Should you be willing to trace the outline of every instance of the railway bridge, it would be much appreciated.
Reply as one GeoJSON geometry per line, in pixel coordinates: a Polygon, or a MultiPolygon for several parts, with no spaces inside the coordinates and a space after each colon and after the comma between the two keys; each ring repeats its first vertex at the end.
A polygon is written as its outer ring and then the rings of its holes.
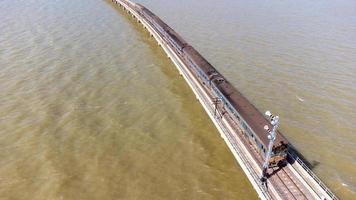
{"type": "Polygon", "coordinates": [[[128,0],[111,0],[123,9],[146,29],[164,51],[176,67],[181,75],[190,87],[216,127],[229,148],[254,188],[260,199],[292,199],[296,200],[309,199],[320,199],[325,200],[338,199],[333,193],[308,167],[298,156],[296,152],[292,149],[288,150],[288,161],[284,166],[276,168],[270,168],[267,170],[268,174],[266,181],[261,181],[261,177],[264,159],[261,155],[261,149],[258,148],[246,138],[246,132],[240,124],[236,122],[235,115],[238,119],[239,114],[232,115],[227,109],[231,104],[227,102],[223,103],[220,99],[213,95],[216,94],[208,90],[206,85],[199,80],[199,75],[187,63],[187,61],[172,41],[170,41],[163,35],[170,34],[176,41],[185,41],[177,34],[172,34],[173,30],[168,33],[170,29],[161,29],[156,23],[165,23],[146,8],[141,5],[132,2],[128,0]],[[140,12],[143,8],[153,17],[149,19],[140,12]]]}

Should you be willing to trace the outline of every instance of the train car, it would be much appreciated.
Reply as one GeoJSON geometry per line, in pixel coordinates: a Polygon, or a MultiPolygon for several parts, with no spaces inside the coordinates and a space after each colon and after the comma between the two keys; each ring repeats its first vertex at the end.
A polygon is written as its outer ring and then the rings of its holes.
{"type": "MultiPolygon", "coordinates": [[[[228,110],[232,113],[236,114],[239,120],[240,125],[244,131],[244,135],[249,141],[249,142],[255,146],[257,151],[264,157],[268,149],[269,140],[268,138],[269,132],[263,128],[267,125],[270,131],[272,128],[270,122],[260,113],[256,107],[252,104],[237,90],[229,83],[230,82],[225,81],[215,85],[221,93],[226,102],[225,103],[228,110]]],[[[282,166],[286,163],[288,147],[288,140],[277,130],[276,138],[272,150],[272,154],[269,163],[270,167],[282,166]]]]}
{"type": "Polygon", "coordinates": [[[176,49],[178,53],[182,54],[183,47],[184,48],[187,44],[187,42],[177,33],[164,22],[157,16],[149,10],[143,6],[139,4],[136,4],[135,9],[152,24],[153,27],[162,35],[164,39],[176,49]]]}
{"type": "Polygon", "coordinates": [[[196,71],[197,75],[204,81],[204,84],[211,85],[212,81],[221,81],[224,79],[223,78],[219,72],[203,57],[202,57],[200,53],[193,48],[192,46],[188,45],[183,49],[183,53],[184,52],[183,56],[186,61],[191,68],[196,71]]]}
{"type": "MultiPolygon", "coordinates": [[[[271,131],[272,128],[270,122],[260,113],[256,107],[252,104],[237,90],[204,58],[191,46],[187,46],[183,49],[185,61],[197,71],[198,76],[203,82],[203,84],[208,85],[212,93],[223,102],[225,107],[238,121],[240,126],[243,130],[246,137],[250,142],[263,157],[265,157],[269,142],[268,137],[268,133],[264,128],[266,124],[271,131]]],[[[273,147],[269,166],[272,167],[284,165],[287,158],[288,142],[284,136],[279,132],[277,130],[276,139],[273,147]]]]}
{"type": "Polygon", "coordinates": [[[166,27],[166,38],[171,45],[178,51],[178,53],[182,54],[183,52],[183,48],[187,46],[188,44],[183,38],[172,29],[170,27],[166,27]]]}
{"type": "Polygon", "coordinates": [[[153,25],[155,29],[162,34],[166,33],[165,32],[166,27],[168,27],[169,26],[165,23],[157,16],[148,9],[140,4],[136,3],[135,6],[135,10],[143,17],[148,20],[150,24],[151,23],[152,27],[153,25]]]}

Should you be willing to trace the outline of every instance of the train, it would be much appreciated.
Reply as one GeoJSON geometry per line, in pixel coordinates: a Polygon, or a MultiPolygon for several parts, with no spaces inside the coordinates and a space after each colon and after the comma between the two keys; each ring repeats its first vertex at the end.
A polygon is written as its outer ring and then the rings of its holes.
{"type": "MultiPolygon", "coordinates": [[[[195,49],[188,43],[177,33],[157,16],[148,9],[140,4],[136,3],[129,6],[133,9],[151,25],[155,30],[172,48],[179,55],[181,59],[189,68],[197,78],[197,79],[213,97],[221,101],[225,109],[242,131],[242,134],[246,141],[260,154],[262,158],[265,158],[269,142],[268,136],[269,134],[268,130],[272,130],[272,125],[254,105],[243,95],[221,74],[195,49]],[[266,130],[266,126],[269,128],[266,130]]],[[[288,140],[278,131],[277,131],[269,163],[269,168],[284,166],[287,162],[287,158],[289,146],[288,140]]]]}

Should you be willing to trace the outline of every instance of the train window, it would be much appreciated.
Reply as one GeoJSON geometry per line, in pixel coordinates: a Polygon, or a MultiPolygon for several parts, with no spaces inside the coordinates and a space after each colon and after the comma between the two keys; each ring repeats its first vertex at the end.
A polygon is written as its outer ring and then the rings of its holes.
{"type": "Polygon", "coordinates": [[[247,131],[250,136],[254,137],[254,135],[250,129],[248,128],[246,128],[247,131]]]}
{"type": "Polygon", "coordinates": [[[244,129],[247,130],[247,127],[245,123],[243,121],[241,124],[244,129]]]}
{"type": "Polygon", "coordinates": [[[236,114],[235,113],[236,118],[240,121],[240,119],[238,115],[236,114]]]}

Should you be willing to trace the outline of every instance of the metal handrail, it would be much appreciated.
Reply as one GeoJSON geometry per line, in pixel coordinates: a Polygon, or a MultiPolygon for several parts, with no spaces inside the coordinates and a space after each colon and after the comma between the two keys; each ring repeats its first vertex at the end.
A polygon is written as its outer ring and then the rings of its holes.
{"type": "Polygon", "coordinates": [[[310,168],[304,163],[302,159],[300,159],[298,155],[289,151],[288,150],[288,155],[290,156],[302,166],[302,167],[314,180],[330,197],[331,198],[335,200],[338,200],[338,197],[324,184],[310,168]]]}

